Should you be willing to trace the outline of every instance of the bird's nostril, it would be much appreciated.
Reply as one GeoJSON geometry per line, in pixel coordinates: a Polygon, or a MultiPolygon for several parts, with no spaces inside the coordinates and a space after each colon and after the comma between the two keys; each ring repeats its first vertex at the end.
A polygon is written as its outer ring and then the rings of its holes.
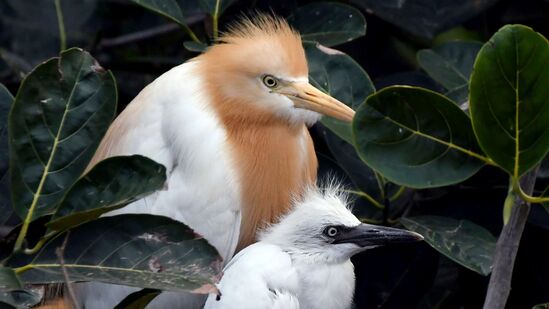
{"type": "Polygon", "coordinates": [[[367,232],[371,233],[376,233],[374,234],[380,233],[380,231],[375,229],[370,230],[367,232]]]}

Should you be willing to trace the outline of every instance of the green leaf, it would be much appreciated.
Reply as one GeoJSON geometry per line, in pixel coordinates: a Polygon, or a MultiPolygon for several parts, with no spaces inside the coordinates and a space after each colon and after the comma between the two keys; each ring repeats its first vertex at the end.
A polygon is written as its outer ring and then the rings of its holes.
{"type": "Polygon", "coordinates": [[[375,202],[383,204],[383,185],[380,186],[379,180],[376,176],[375,172],[370,168],[359,158],[353,145],[340,138],[323,128],[322,133],[328,147],[335,159],[338,165],[343,169],[354,185],[358,189],[373,199],[375,201],[371,201],[366,198],[370,204],[374,204],[376,206],[375,202]]]}
{"type": "Polygon", "coordinates": [[[8,151],[8,115],[14,99],[10,92],[0,83],[0,238],[6,233],[13,224],[9,224],[13,217],[13,209],[10,203],[9,189],[8,164],[9,160],[8,151]]]}
{"type": "Polygon", "coordinates": [[[491,271],[492,262],[497,239],[486,229],[467,220],[457,220],[445,217],[435,216],[416,216],[414,217],[401,218],[401,223],[408,229],[421,234],[425,239],[428,244],[441,253],[459,264],[482,275],[488,275],[491,271]]]}
{"type": "Polygon", "coordinates": [[[138,155],[112,157],[100,162],[90,171],[70,188],[47,227],[56,230],[64,230],[69,228],[97,218],[104,213],[120,208],[155,191],[161,189],[166,180],[165,168],[161,165],[148,158],[138,155]]]}
{"type": "Polygon", "coordinates": [[[116,110],[117,93],[114,77],[110,71],[105,71],[86,51],[74,48],[62,52],[60,58],[53,58],[36,67],[22,82],[9,117],[11,188],[11,197],[16,213],[27,222],[52,212],[67,190],[83,172],[112,120],[116,110]]]}
{"type": "Polygon", "coordinates": [[[468,100],[468,85],[473,66],[474,61],[478,52],[483,45],[477,42],[457,41],[442,44],[431,49],[420,50],[417,54],[417,58],[420,65],[428,74],[432,78],[448,90],[448,96],[456,100],[455,101],[460,105],[468,100]]]}
{"type": "Polygon", "coordinates": [[[64,267],[71,281],[95,281],[116,284],[174,291],[187,291],[195,293],[207,293],[217,291],[213,284],[218,281],[222,268],[222,260],[214,247],[184,224],[166,217],[141,214],[126,214],[109,217],[103,217],[59,234],[36,255],[29,264],[17,269],[21,281],[28,284],[44,284],[64,281],[63,269],[57,254],[66,240],[66,245],[63,250],[64,267]]]}
{"type": "Polygon", "coordinates": [[[483,165],[487,159],[480,154],[471,126],[469,117],[452,102],[442,95],[422,88],[403,86],[393,86],[381,90],[370,96],[358,110],[353,123],[355,146],[361,159],[372,168],[394,183],[415,188],[426,188],[453,184],[464,180],[476,173],[483,165]]]}
{"type": "Polygon", "coordinates": [[[201,53],[205,51],[208,47],[206,44],[192,41],[185,41],[183,44],[183,45],[188,51],[201,53]]]}
{"type": "Polygon", "coordinates": [[[22,287],[21,283],[17,277],[15,271],[11,268],[0,266],[0,290],[8,290],[21,289],[22,287]]]}
{"type": "MultiPolygon", "coordinates": [[[[365,71],[349,56],[337,50],[333,49],[317,44],[308,43],[304,44],[309,68],[309,80],[315,86],[351,107],[355,108],[362,104],[367,97],[375,91],[373,84],[365,71]]],[[[352,135],[351,124],[346,122],[329,117],[323,117],[322,124],[329,128],[341,138],[352,144],[352,135]]]]}
{"type": "Polygon", "coordinates": [[[23,290],[20,282],[14,270],[6,267],[0,266],[0,308],[27,308],[38,303],[41,299],[40,295],[31,291],[23,290]]]}
{"type": "Polygon", "coordinates": [[[549,303],[541,303],[543,304],[538,304],[531,308],[534,309],[549,309],[549,303]]]}
{"type": "Polygon", "coordinates": [[[0,309],[8,308],[27,309],[25,308],[33,307],[39,303],[42,299],[42,295],[37,292],[32,290],[28,290],[18,289],[19,290],[4,291],[0,290],[0,309]]]}
{"type": "Polygon", "coordinates": [[[326,46],[332,46],[348,42],[365,35],[366,31],[366,21],[363,15],[356,9],[350,6],[344,4],[332,2],[318,2],[303,6],[294,11],[292,15],[287,18],[288,22],[296,29],[300,32],[301,36],[304,41],[317,42],[326,46]]]}
{"type": "Polygon", "coordinates": [[[382,1],[376,0],[350,0],[351,3],[372,14],[395,25],[401,29],[407,32],[423,38],[431,39],[436,34],[444,30],[460,24],[478,14],[494,4],[497,0],[465,0],[461,1],[447,0],[386,0],[382,1]]]}
{"type": "Polygon", "coordinates": [[[162,292],[156,289],[148,289],[146,288],[130,294],[114,307],[114,309],[143,309],[157,296],[162,292]]]}
{"type": "Polygon", "coordinates": [[[549,80],[549,43],[543,36],[527,27],[519,25],[508,25],[500,29],[481,49],[475,63],[470,85],[470,109],[474,129],[480,145],[487,155],[513,177],[519,177],[539,163],[549,151],[549,125],[549,80]]]}
{"type": "Polygon", "coordinates": [[[145,8],[158,14],[171,20],[184,27],[186,27],[185,19],[181,9],[177,2],[174,0],[130,0],[133,2],[145,8]]]}

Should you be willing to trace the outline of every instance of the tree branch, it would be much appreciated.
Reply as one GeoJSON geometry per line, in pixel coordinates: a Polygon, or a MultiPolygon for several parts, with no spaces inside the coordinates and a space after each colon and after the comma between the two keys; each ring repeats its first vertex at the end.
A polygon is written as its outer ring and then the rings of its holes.
{"type": "Polygon", "coordinates": [[[70,233],[70,231],[68,231],[62,244],[63,245],[57,248],[56,248],[55,252],[59,260],[63,274],[64,279],[65,283],[65,288],[68,294],[68,299],[70,302],[70,308],[77,308],[77,303],[75,294],[70,281],[68,273],[65,266],[64,255],[65,250],[70,233]]]}
{"type": "MultiPolygon", "coordinates": [[[[485,300],[483,309],[499,309],[504,308],[511,290],[511,282],[514,265],[522,234],[529,215],[530,208],[530,204],[525,201],[517,194],[510,190],[510,194],[514,194],[515,199],[508,222],[503,228],[496,245],[493,268],[488,287],[488,291],[485,300]]],[[[532,194],[536,179],[538,168],[535,169],[524,175],[520,181],[521,186],[527,194],[532,194]]]]}
{"type": "MultiPolygon", "coordinates": [[[[177,23],[173,23],[163,25],[147,29],[140,31],[130,33],[116,37],[112,38],[106,38],[101,40],[98,46],[99,49],[106,48],[110,48],[133,43],[137,42],[161,35],[175,31],[181,28],[177,23]]],[[[187,25],[191,25],[197,23],[201,21],[205,18],[205,14],[196,14],[186,19],[187,25]]]]}

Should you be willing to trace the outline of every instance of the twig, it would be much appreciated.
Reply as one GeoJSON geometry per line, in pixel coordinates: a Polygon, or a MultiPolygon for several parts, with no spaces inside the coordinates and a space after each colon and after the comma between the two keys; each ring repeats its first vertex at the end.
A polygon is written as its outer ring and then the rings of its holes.
{"type": "MultiPolygon", "coordinates": [[[[112,38],[108,38],[102,39],[97,48],[110,48],[133,43],[137,42],[161,35],[175,31],[180,29],[180,25],[173,23],[163,25],[127,34],[112,38]]],[[[196,14],[186,19],[187,24],[191,25],[192,24],[199,22],[205,18],[205,14],[196,14]]]]}
{"type": "MultiPolygon", "coordinates": [[[[504,308],[511,290],[511,282],[514,265],[519,246],[520,241],[528,216],[530,209],[530,204],[522,199],[516,193],[514,205],[512,208],[508,223],[503,228],[496,245],[493,268],[488,287],[488,291],[485,300],[483,309],[499,309],[504,308]]],[[[536,179],[538,168],[533,169],[521,178],[520,183],[522,187],[528,194],[532,194],[536,179]]],[[[511,190],[510,194],[514,194],[511,190]]]]}
{"type": "Polygon", "coordinates": [[[64,254],[64,253],[70,233],[70,231],[68,231],[63,242],[62,246],[56,248],[56,254],[59,260],[63,274],[64,280],[65,280],[66,290],[68,291],[70,303],[71,303],[71,308],[76,308],[76,303],[77,305],[76,298],[72,285],[70,282],[68,273],[65,267],[64,254]]]}

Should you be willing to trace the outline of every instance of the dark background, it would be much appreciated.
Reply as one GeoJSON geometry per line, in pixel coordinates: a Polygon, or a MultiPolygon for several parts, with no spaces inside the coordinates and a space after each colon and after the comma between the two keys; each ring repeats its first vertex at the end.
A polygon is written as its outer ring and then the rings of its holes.
{"type": "MultiPolygon", "coordinates": [[[[504,24],[517,23],[528,25],[547,37],[549,33],[549,0],[474,0],[470,1],[384,0],[358,1],[343,1],[361,10],[368,23],[366,36],[336,47],[353,57],[368,73],[378,89],[394,84],[416,85],[440,91],[440,87],[418,68],[415,54],[419,49],[428,48],[448,39],[461,39],[485,41],[504,24]]],[[[123,109],[143,87],[168,69],[196,55],[184,49],[185,34],[174,24],[128,1],[120,0],[63,0],[62,4],[68,39],[68,47],[77,46],[87,49],[106,68],[112,70],[117,79],[119,90],[119,110],[123,109]]],[[[354,258],[357,276],[356,308],[481,308],[489,279],[448,260],[425,243],[411,245],[380,248],[363,253],[354,258]]],[[[22,78],[37,64],[58,54],[59,42],[55,9],[51,0],[0,0],[0,81],[15,93],[22,78]]],[[[408,192],[411,214],[443,215],[459,219],[465,218],[488,229],[497,236],[502,226],[502,206],[508,183],[507,175],[494,168],[484,167],[477,175],[458,185],[434,189],[408,192]]],[[[549,300],[549,214],[540,206],[534,204],[523,236],[516,263],[508,308],[529,308],[549,300]]],[[[244,12],[250,13],[254,10],[271,11],[286,17],[296,8],[314,1],[254,1],[236,1],[225,11],[220,20],[221,29],[244,12]]],[[[337,165],[325,142],[324,129],[320,124],[311,129],[321,164],[321,174],[333,173],[346,180],[346,175],[337,165]]],[[[201,37],[207,37],[205,30],[211,27],[210,19],[200,10],[196,0],[179,0],[192,29],[201,37]]],[[[358,215],[362,214],[366,205],[359,199],[354,207],[358,215]]],[[[548,184],[549,175],[545,174],[538,180],[538,189],[548,184]]]]}

